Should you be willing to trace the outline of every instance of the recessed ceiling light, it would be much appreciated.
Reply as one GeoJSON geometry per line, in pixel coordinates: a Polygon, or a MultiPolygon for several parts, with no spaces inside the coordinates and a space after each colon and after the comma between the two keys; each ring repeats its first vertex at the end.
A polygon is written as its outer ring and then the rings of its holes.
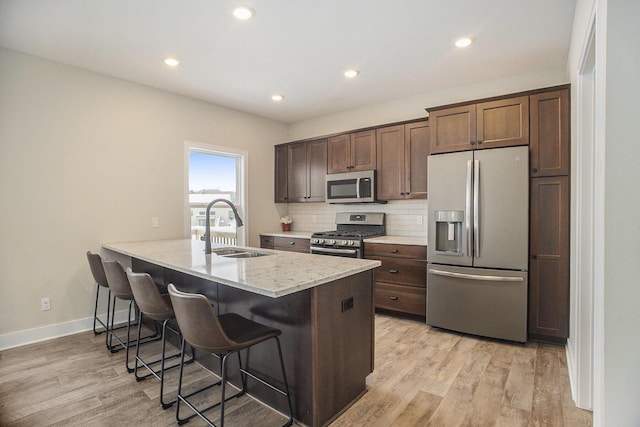
{"type": "Polygon", "coordinates": [[[462,37],[464,38],[459,38],[459,39],[455,41],[455,45],[460,48],[466,47],[472,44],[474,40],[470,38],[466,37],[462,37]]]}
{"type": "Polygon", "coordinates": [[[351,79],[354,78],[360,74],[359,70],[353,69],[349,69],[344,72],[344,76],[351,79]]]}
{"type": "Polygon", "coordinates": [[[252,18],[255,14],[254,10],[250,8],[245,6],[241,6],[234,9],[233,14],[237,19],[242,20],[248,20],[252,18]]]}
{"type": "Polygon", "coordinates": [[[284,96],[279,94],[273,94],[271,98],[273,101],[278,102],[282,101],[284,98],[284,96]]]}
{"type": "Polygon", "coordinates": [[[164,63],[169,66],[171,67],[175,67],[179,65],[180,63],[180,61],[174,58],[170,57],[164,59],[164,63]]]}

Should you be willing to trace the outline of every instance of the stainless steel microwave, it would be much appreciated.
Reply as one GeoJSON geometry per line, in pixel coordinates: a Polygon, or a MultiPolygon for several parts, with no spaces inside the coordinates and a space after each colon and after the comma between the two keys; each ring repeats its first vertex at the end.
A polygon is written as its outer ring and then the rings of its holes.
{"type": "Polygon", "coordinates": [[[326,201],[329,203],[355,203],[376,202],[375,170],[367,170],[365,171],[351,172],[326,175],[326,201]]]}

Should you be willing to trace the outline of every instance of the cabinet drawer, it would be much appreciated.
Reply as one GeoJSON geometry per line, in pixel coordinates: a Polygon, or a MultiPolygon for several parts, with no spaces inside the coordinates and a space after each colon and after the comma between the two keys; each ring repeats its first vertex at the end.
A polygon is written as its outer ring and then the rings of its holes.
{"type": "Polygon", "coordinates": [[[310,253],[310,239],[298,238],[274,237],[274,249],[279,250],[291,251],[305,253],[310,253]]]}
{"type": "Polygon", "coordinates": [[[274,249],[274,237],[272,236],[268,236],[260,235],[260,247],[263,248],[270,249],[274,249]]]}
{"type": "Polygon", "coordinates": [[[406,286],[375,282],[375,307],[379,308],[407,313],[426,316],[426,289],[406,286]]]}
{"type": "Polygon", "coordinates": [[[369,243],[365,243],[365,257],[369,258],[371,256],[395,257],[410,258],[425,260],[427,259],[427,247],[419,245],[401,245],[391,244],[369,243]]]}
{"type": "Polygon", "coordinates": [[[391,283],[426,288],[426,261],[422,261],[397,258],[379,257],[368,257],[368,259],[376,259],[381,261],[382,265],[374,270],[374,280],[377,282],[387,282],[391,283]]]}

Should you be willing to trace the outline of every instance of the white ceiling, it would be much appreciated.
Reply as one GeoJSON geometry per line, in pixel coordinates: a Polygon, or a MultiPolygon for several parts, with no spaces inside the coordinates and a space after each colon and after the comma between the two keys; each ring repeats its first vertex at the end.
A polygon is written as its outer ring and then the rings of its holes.
{"type": "Polygon", "coordinates": [[[560,67],[566,63],[576,0],[171,0],[0,0],[0,46],[285,122],[290,123],[379,102],[500,78],[560,67]],[[230,13],[240,4],[251,6],[257,14],[250,22],[238,22],[230,13]],[[473,36],[477,41],[464,51],[454,47],[453,41],[460,36],[473,36]],[[166,56],[176,56],[182,63],[173,70],[162,64],[166,56]],[[354,81],[344,78],[342,72],[351,66],[362,72],[354,81]],[[275,104],[270,98],[273,93],[283,93],[285,100],[275,104]]]}

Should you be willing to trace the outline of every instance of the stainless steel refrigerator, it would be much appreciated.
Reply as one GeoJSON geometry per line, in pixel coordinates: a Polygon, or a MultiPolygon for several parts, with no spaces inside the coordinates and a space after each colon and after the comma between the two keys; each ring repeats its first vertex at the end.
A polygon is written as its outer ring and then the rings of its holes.
{"type": "Polygon", "coordinates": [[[428,157],[428,218],[427,323],[433,326],[477,335],[522,342],[527,340],[528,241],[528,187],[528,146],[521,146],[433,155],[428,157]]]}

